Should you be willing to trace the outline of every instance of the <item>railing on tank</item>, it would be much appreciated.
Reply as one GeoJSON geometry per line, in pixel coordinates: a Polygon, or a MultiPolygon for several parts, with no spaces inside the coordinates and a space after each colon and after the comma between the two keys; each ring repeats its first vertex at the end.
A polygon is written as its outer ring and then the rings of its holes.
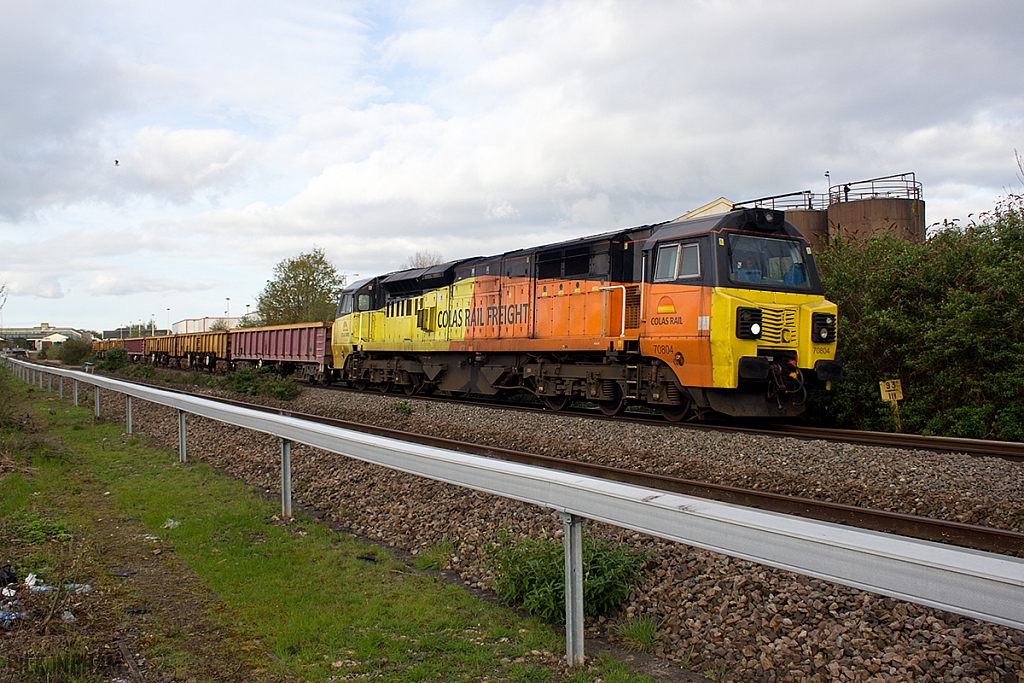
{"type": "Polygon", "coordinates": [[[782,210],[822,210],[828,207],[827,196],[823,194],[816,194],[808,190],[795,192],[759,198],[735,203],[734,208],[748,207],[753,208],[762,208],[782,210]]]}
{"type": "Polygon", "coordinates": [[[916,180],[915,172],[898,174],[836,185],[829,187],[828,204],[875,198],[922,199],[922,184],[916,180]]]}

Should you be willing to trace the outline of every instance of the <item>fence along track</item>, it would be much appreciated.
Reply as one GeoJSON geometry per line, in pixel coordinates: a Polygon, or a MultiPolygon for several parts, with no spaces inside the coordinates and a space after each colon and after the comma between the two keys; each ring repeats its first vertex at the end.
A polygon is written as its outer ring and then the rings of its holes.
{"type": "MultiPolygon", "coordinates": [[[[907,601],[1024,630],[1024,560],[1016,558],[719,502],[629,483],[396,440],[310,420],[238,406],[66,370],[46,369],[7,359],[21,375],[46,373],[56,375],[236,426],[243,427],[385,467],[561,511],[566,525],[567,558],[579,558],[570,545],[579,539],[579,520],[585,518],[907,601]]],[[[582,623],[571,619],[578,605],[567,610],[570,619],[567,637],[571,664],[582,659],[582,623]]],[[[567,564],[568,594],[573,596],[580,568],[567,564]]]]}

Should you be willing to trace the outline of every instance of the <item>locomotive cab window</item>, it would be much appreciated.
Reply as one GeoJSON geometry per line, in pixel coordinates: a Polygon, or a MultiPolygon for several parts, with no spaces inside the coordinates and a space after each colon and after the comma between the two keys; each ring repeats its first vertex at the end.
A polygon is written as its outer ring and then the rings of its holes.
{"type": "Polygon", "coordinates": [[[349,314],[353,312],[353,294],[344,294],[341,299],[337,316],[338,317],[349,314]]]}
{"type": "Polygon", "coordinates": [[[769,238],[735,234],[729,236],[729,277],[732,282],[800,289],[809,289],[811,285],[808,279],[801,243],[794,240],[769,238]]]}
{"type": "Polygon", "coordinates": [[[357,310],[361,312],[371,310],[371,296],[367,293],[361,293],[357,295],[357,310]]]}
{"type": "Polygon", "coordinates": [[[661,282],[700,277],[701,273],[700,269],[699,246],[697,242],[687,244],[674,244],[659,246],[657,250],[654,278],[654,282],[661,282]]]}

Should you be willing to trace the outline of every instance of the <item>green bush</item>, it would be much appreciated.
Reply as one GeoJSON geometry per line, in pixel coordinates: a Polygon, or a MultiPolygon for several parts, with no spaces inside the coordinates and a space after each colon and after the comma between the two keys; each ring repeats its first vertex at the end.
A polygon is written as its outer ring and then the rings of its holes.
{"type": "MultiPolygon", "coordinates": [[[[488,560],[496,575],[494,586],[499,596],[508,603],[520,605],[528,612],[552,623],[563,623],[565,615],[564,552],[562,543],[551,539],[516,539],[505,529],[499,532],[497,541],[488,553],[488,560]]],[[[584,612],[588,615],[598,615],[621,606],[641,576],[641,571],[647,560],[647,556],[632,553],[623,545],[594,537],[584,531],[582,546],[584,581],[584,612]]]]}
{"type": "Polygon", "coordinates": [[[949,226],[922,244],[912,244],[884,235],[865,241],[836,241],[818,259],[826,296],[839,306],[838,357],[844,362],[844,379],[813,403],[810,415],[815,422],[859,429],[893,430],[895,423],[891,405],[880,401],[878,381],[900,378],[904,396],[900,406],[902,430],[934,435],[1024,440],[1024,200],[1013,195],[969,227],[949,226]]]}
{"type": "Polygon", "coordinates": [[[77,340],[68,340],[59,347],[56,353],[56,357],[65,365],[81,365],[84,360],[92,354],[92,345],[88,342],[77,340]]]}
{"type": "Polygon", "coordinates": [[[292,400],[301,393],[301,387],[290,377],[281,377],[274,372],[272,368],[265,367],[257,369],[244,368],[228,374],[219,381],[220,386],[239,393],[250,395],[260,395],[282,400],[292,400]]]}
{"type": "Polygon", "coordinates": [[[100,368],[108,371],[115,372],[120,371],[128,365],[128,356],[126,348],[112,348],[105,352],[103,361],[98,364],[100,368]]]}
{"type": "Polygon", "coordinates": [[[123,371],[125,375],[138,379],[145,380],[151,380],[155,378],[157,373],[155,368],[151,365],[137,364],[129,364],[123,371]]]}

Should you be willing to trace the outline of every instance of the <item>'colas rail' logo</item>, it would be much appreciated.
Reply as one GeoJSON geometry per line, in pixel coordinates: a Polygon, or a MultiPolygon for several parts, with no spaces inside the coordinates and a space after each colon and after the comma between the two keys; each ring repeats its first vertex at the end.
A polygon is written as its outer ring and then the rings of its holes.
{"type": "Polygon", "coordinates": [[[651,324],[656,325],[679,325],[683,323],[681,316],[674,315],[676,311],[672,298],[668,296],[662,296],[657,305],[657,316],[651,317],[651,324]]]}

